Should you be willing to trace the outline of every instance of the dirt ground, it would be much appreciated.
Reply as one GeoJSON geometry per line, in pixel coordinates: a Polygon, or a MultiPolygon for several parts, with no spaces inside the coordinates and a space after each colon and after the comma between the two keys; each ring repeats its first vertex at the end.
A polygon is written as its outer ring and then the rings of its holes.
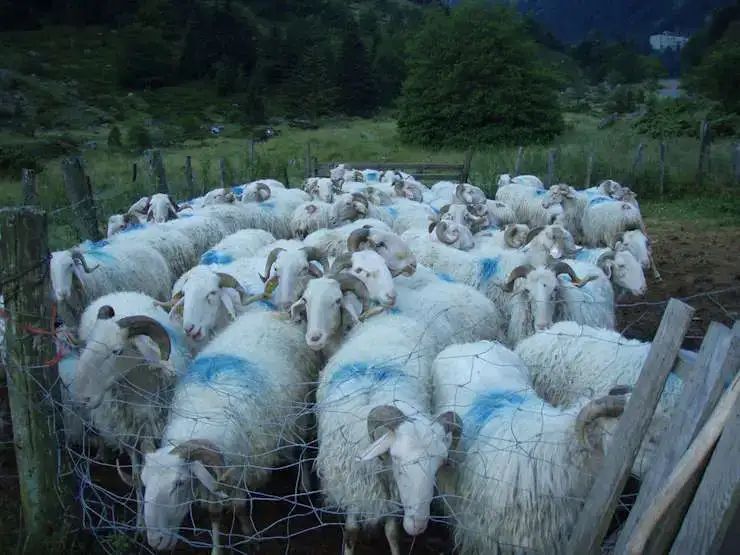
{"type": "MultiPolygon", "coordinates": [[[[697,310],[683,347],[697,350],[711,320],[731,326],[740,313],[740,260],[737,255],[740,238],[740,228],[721,230],[701,230],[692,222],[647,221],[648,228],[653,238],[653,249],[662,280],[657,282],[648,271],[648,293],[643,299],[622,299],[618,314],[618,327],[626,336],[647,340],[652,339],[660,321],[667,300],[672,297],[679,297],[697,310]]],[[[306,506],[308,499],[298,500],[304,507],[298,510],[291,502],[271,500],[255,503],[256,528],[274,539],[263,542],[259,554],[266,555],[341,553],[342,534],[340,520],[322,513],[320,522],[317,512],[306,506]]],[[[404,535],[402,549],[406,553],[439,555],[452,552],[449,530],[442,523],[433,523],[425,535],[414,542],[404,535]]],[[[18,514],[17,489],[14,479],[0,478],[0,497],[2,501],[0,512],[0,534],[15,533],[18,514]]],[[[277,474],[268,490],[275,497],[293,495],[296,479],[294,473],[288,470],[277,474]]],[[[382,530],[373,538],[361,538],[356,555],[375,555],[389,552],[382,530]]],[[[124,494],[120,482],[113,473],[107,472],[105,477],[98,475],[95,479],[124,494]]],[[[12,457],[0,455],[0,476],[13,474],[12,457]]],[[[193,548],[181,541],[175,553],[208,553],[207,548],[193,548]]],[[[210,542],[207,532],[196,535],[186,534],[198,542],[210,542]]],[[[140,553],[148,550],[138,548],[118,550],[118,553],[140,553]]],[[[199,517],[199,527],[208,528],[207,521],[199,517]]],[[[3,538],[4,545],[12,545],[14,538],[3,538]]],[[[244,546],[235,547],[234,553],[245,552],[244,546]]]]}

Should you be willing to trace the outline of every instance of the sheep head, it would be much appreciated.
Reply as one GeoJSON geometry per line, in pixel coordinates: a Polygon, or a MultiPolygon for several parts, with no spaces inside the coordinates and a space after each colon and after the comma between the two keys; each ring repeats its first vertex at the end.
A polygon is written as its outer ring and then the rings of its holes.
{"type": "Polygon", "coordinates": [[[56,301],[60,302],[68,300],[72,297],[73,291],[73,286],[77,286],[80,290],[84,290],[85,275],[93,272],[99,268],[100,264],[90,267],[82,251],[78,248],[74,248],[64,251],[53,252],[50,263],[50,274],[52,287],[56,301]]]}
{"type": "Polygon", "coordinates": [[[396,299],[396,290],[392,274],[384,258],[376,252],[371,250],[365,250],[352,253],[345,253],[335,258],[330,273],[335,276],[341,275],[341,272],[349,274],[361,280],[367,288],[371,299],[386,307],[394,306],[396,299]]]}
{"type": "Polygon", "coordinates": [[[601,455],[605,454],[604,434],[591,429],[599,418],[618,418],[624,412],[627,401],[626,396],[631,390],[631,386],[617,386],[610,391],[608,395],[592,400],[585,404],[578,413],[575,424],[575,432],[578,443],[591,451],[601,455]]]}
{"type": "Polygon", "coordinates": [[[275,292],[274,297],[279,310],[288,310],[293,303],[299,298],[310,279],[320,277],[328,270],[329,264],[327,254],[315,247],[307,246],[299,249],[292,249],[288,250],[278,247],[272,250],[267,257],[264,276],[260,275],[260,279],[267,284],[273,283],[275,292]],[[312,264],[313,260],[320,263],[323,271],[318,269],[312,264]]]}
{"type": "Polygon", "coordinates": [[[615,250],[609,249],[605,250],[599,258],[597,264],[616,287],[621,290],[630,292],[634,295],[641,296],[645,294],[647,290],[647,285],[643,269],[641,265],[630,251],[623,244],[618,243],[615,250]]]}
{"type": "Polygon", "coordinates": [[[461,183],[456,186],[455,193],[455,197],[457,201],[466,204],[484,204],[487,200],[484,192],[479,188],[467,183],[461,183]]]}
{"type": "Polygon", "coordinates": [[[502,289],[506,292],[515,294],[519,299],[513,300],[512,311],[517,314],[511,318],[523,319],[522,315],[531,313],[534,330],[538,331],[546,329],[552,325],[555,307],[555,300],[558,284],[557,276],[552,270],[545,267],[537,267],[527,264],[519,266],[512,271],[502,289]]]}
{"type": "Polygon", "coordinates": [[[379,457],[383,465],[393,468],[392,475],[396,482],[404,510],[403,527],[408,534],[414,536],[423,533],[427,528],[437,471],[448,461],[450,451],[456,448],[462,429],[462,420],[455,412],[447,412],[434,419],[421,415],[415,415],[413,419],[408,417],[394,405],[382,405],[372,408],[367,417],[367,426],[371,444],[360,456],[360,461],[371,461],[379,457]]]}
{"type": "Polygon", "coordinates": [[[516,249],[521,247],[529,242],[530,238],[530,228],[524,224],[508,224],[504,229],[504,243],[508,248],[516,249]]]}
{"type": "Polygon", "coordinates": [[[382,231],[367,224],[361,228],[355,229],[349,236],[347,242],[347,248],[349,252],[356,252],[365,248],[370,248],[383,257],[393,277],[400,275],[413,275],[417,264],[415,255],[403,239],[395,233],[382,231]]]}
{"type": "Polygon", "coordinates": [[[150,197],[149,206],[147,213],[147,221],[152,221],[156,223],[164,223],[170,220],[177,218],[177,208],[172,199],[167,194],[161,193],[156,193],[150,197]]]}
{"type": "Polygon", "coordinates": [[[159,550],[172,549],[178,541],[178,530],[190,507],[196,501],[197,483],[219,500],[225,500],[229,496],[221,490],[231,474],[224,471],[225,463],[222,453],[214,443],[206,439],[192,439],[173,447],[166,446],[145,455],[145,460],[141,475],[141,480],[144,486],[144,522],[147,529],[147,539],[150,546],[159,550]]]}
{"type": "Polygon", "coordinates": [[[87,339],[78,363],[77,386],[77,399],[90,410],[100,405],[105,393],[117,382],[137,367],[155,365],[168,361],[171,350],[170,336],[161,323],[151,317],[143,315],[128,316],[116,320],[114,308],[105,304],[98,309],[97,319],[87,339]]]}

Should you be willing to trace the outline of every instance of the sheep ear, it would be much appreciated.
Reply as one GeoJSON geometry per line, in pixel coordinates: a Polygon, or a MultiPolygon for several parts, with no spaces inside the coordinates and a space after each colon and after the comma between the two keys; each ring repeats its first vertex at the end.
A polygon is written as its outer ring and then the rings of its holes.
{"type": "Polygon", "coordinates": [[[359,457],[359,461],[366,462],[364,461],[369,461],[382,455],[389,450],[395,438],[395,432],[389,430],[379,438],[359,457]]]}
{"type": "Polygon", "coordinates": [[[352,322],[352,326],[359,324],[360,322],[357,306],[360,306],[360,311],[362,305],[361,301],[357,298],[355,294],[349,291],[343,295],[342,302],[342,308],[349,316],[352,322]]]}
{"type": "Polygon", "coordinates": [[[224,498],[228,497],[225,493],[218,491],[218,483],[211,473],[209,472],[201,462],[196,460],[189,463],[189,467],[191,472],[209,492],[219,497],[224,498]]]}
{"type": "Polygon", "coordinates": [[[72,268],[74,274],[82,285],[84,282],[84,270],[82,264],[79,260],[74,260],[72,268]]]}
{"type": "Polygon", "coordinates": [[[608,260],[604,265],[602,269],[608,279],[612,279],[612,261],[608,260]]]}
{"type": "Polygon", "coordinates": [[[130,339],[134,346],[142,355],[146,359],[151,362],[157,362],[161,361],[161,353],[156,343],[149,337],[145,335],[136,335],[130,339]]]}
{"type": "Polygon", "coordinates": [[[232,320],[236,318],[235,302],[235,298],[238,299],[239,293],[235,289],[226,287],[222,287],[220,294],[220,299],[224,306],[228,312],[232,320]]]}

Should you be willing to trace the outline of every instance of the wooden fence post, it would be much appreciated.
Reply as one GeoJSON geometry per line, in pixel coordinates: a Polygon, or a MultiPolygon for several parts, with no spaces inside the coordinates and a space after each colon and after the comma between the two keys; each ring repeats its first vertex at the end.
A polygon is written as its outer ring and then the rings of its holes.
{"type": "Polygon", "coordinates": [[[472,160],[474,153],[472,149],[471,149],[466,152],[463,164],[461,179],[461,183],[468,183],[470,178],[470,172],[471,168],[472,160]]]}
{"type": "MultiPolygon", "coordinates": [[[[734,377],[740,358],[740,322],[735,325],[732,332],[722,324],[711,322],[690,375],[684,381],[684,387],[671,420],[663,434],[652,463],[641,485],[640,493],[623,528],[614,550],[615,555],[626,553],[628,543],[635,529],[670,474],[712,412],[724,389],[725,384],[734,377]]],[[[659,529],[655,529],[643,553],[650,554],[666,553],[681,525],[682,518],[691,500],[697,482],[684,484],[681,493],[674,501],[669,512],[664,515],[659,529]]]]}
{"type": "Polygon", "coordinates": [[[664,142],[660,142],[660,170],[659,191],[659,195],[661,200],[663,200],[664,194],[664,189],[666,173],[666,146],[664,142]]]}
{"type": "Polygon", "coordinates": [[[169,192],[163,160],[161,152],[159,149],[151,149],[148,154],[148,160],[150,168],[150,174],[156,185],[156,191],[159,193],[169,194],[169,192]]]}
{"type": "Polygon", "coordinates": [[[138,171],[137,163],[135,162],[133,162],[132,167],[132,183],[135,183],[137,179],[138,171]]]}
{"type": "Polygon", "coordinates": [[[250,153],[250,163],[249,180],[251,181],[255,179],[255,142],[252,140],[249,141],[250,153]]]}
{"type": "Polygon", "coordinates": [[[225,159],[221,158],[219,161],[220,173],[220,178],[221,188],[230,188],[229,184],[227,164],[225,159]]]}
{"type": "Polygon", "coordinates": [[[636,179],[636,175],[638,170],[642,169],[644,162],[644,153],[646,146],[644,143],[639,143],[636,149],[633,159],[631,170],[631,185],[633,185],[636,179]]]}
{"type": "Polygon", "coordinates": [[[709,144],[709,122],[705,120],[701,122],[700,131],[699,151],[696,178],[696,186],[697,192],[701,189],[703,180],[703,173],[708,144],[709,144]]]}
{"type": "Polygon", "coordinates": [[[733,143],[731,146],[731,156],[733,171],[734,182],[735,186],[740,185],[740,143],[733,143]]]}
{"type": "Polygon", "coordinates": [[[98,223],[94,198],[84,170],[83,162],[81,157],[66,158],[61,161],[61,169],[63,180],[69,201],[74,207],[74,211],[79,217],[74,219],[78,229],[81,239],[89,239],[96,242],[104,238],[98,223]]]}
{"type": "Polygon", "coordinates": [[[311,167],[311,153],[310,142],[307,142],[306,148],[305,159],[305,178],[307,179],[312,176],[311,167]]]}
{"type": "Polygon", "coordinates": [[[192,159],[190,155],[187,155],[185,161],[185,176],[187,191],[187,195],[195,195],[197,194],[195,190],[193,170],[192,169],[192,159]]]}
{"type": "Polygon", "coordinates": [[[548,154],[547,171],[547,181],[546,185],[549,187],[554,183],[555,177],[555,170],[557,155],[557,149],[551,149],[548,154]]]}
{"type": "Polygon", "coordinates": [[[45,212],[35,207],[0,208],[0,258],[3,262],[1,283],[8,317],[5,332],[6,372],[21,503],[25,527],[25,544],[20,552],[41,553],[60,549],[64,537],[73,527],[64,525],[76,518],[74,496],[68,463],[60,430],[62,421],[60,388],[57,365],[46,362],[54,359],[54,342],[49,334],[29,334],[29,328],[48,330],[53,329],[49,276],[48,218],[45,212]]]}
{"type": "Polygon", "coordinates": [[[34,170],[24,168],[22,171],[22,185],[23,201],[25,205],[35,205],[37,202],[37,195],[35,179],[36,175],[34,170]]]}
{"type": "Polygon", "coordinates": [[[521,167],[523,159],[524,150],[524,146],[519,146],[517,149],[515,164],[512,177],[516,176],[520,174],[521,167]]]}
{"type": "Polygon", "coordinates": [[[598,474],[582,508],[565,553],[583,555],[592,555],[597,553],[606,532],[619,496],[624,487],[630,471],[651,421],[669,373],[679,351],[695,309],[672,297],[667,306],[647,357],[629,400],[612,436],[609,456],[598,474]]]}
{"type": "Polygon", "coordinates": [[[589,152],[587,163],[586,179],[585,180],[584,188],[590,188],[591,184],[593,171],[594,159],[595,154],[593,148],[589,152]]]}

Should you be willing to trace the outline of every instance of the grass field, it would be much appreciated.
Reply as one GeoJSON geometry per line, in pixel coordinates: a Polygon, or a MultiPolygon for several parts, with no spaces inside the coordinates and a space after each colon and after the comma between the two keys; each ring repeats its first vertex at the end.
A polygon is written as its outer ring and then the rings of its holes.
{"type": "MultiPolygon", "coordinates": [[[[660,199],[658,187],[660,172],[659,143],[634,134],[629,122],[621,122],[607,129],[598,131],[596,118],[572,114],[567,117],[569,130],[552,145],[525,148],[520,172],[546,176],[548,151],[557,147],[555,179],[581,188],[585,183],[589,153],[594,152],[592,182],[607,178],[630,184],[637,191],[646,215],[675,219],[709,219],[715,225],[732,225],[737,222],[738,204],[734,201],[729,144],[716,143],[711,150],[711,166],[706,173],[701,191],[695,191],[698,142],[690,137],[669,141],[664,196],[660,199]],[[636,147],[641,142],[646,144],[642,166],[633,173],[632,168],[636,147]]],[[[299,187],[305,174],[306,147],[310,144],[312,157],[320,161],[442,162],[462,162],[465,152],[452,150],[430,151],[403,145],[397,138],[395,123],[392,119],[327,121],[318,130],[302,130],[286,126],[278,126],[279,135],[265,143],[255,144],[254,168],[250,164],[249,140],[233,136],[228,127],[222,137],[207,137],[162,149],[171,192],[178,199],[190,198],[220,184],[219,160],[226,160],[230,183],[235,184],[258,178],[273,177],[299,187]],[[192,157],[197,190],[188,192],[185,177],[185,157],[192,157]]],[[[81,152],[99,200],[99,214],[103,222],[111,214],[125,209],[139,197],[152,191],[144,157],[106,148],[108,128],[100,127],[92,130],[71,132],[82,143],[95,142],[97,146],[81,152]],[[136,182],[132,182],[132,165],[136,162],[140,170],[136,182]]],[[[69,208],[60,173],[60,160],[48,161],[37,177],[37,188],[41,205],[51,212],[52,248],[68,247],[78,240],[69,225],[74,212],[69,208]]],[[[493,197],[499,173],[513,171],[517,149],[486,148],[475,152],[472,162],[471,182],[482,187],[493,197]]],[[[0,204],[17,204],[20,199],[20,181],[6,178],[0,185],[0,204]]]]}

